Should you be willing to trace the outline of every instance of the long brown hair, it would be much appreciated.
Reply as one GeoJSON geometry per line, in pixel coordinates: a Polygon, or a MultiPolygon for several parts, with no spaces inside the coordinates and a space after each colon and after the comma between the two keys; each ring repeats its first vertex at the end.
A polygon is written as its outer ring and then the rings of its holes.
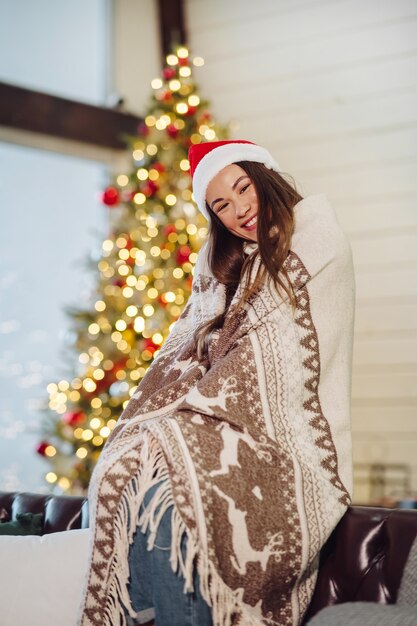
{"type": "Polygon", "coordinates": [[[252,253],[246,256],[243,250],[244,239],[235,235],[225,227],[218,216],[212,211],[206,202],[206,208],[210,212],[208,262],[211,272],[218,281],[226,285],[226,307],[222,313],[199,326],[194,333],[194,338],[197,348],[197,356],[201,361],[205,357],[208,345],[208,336],[213,330],[222,326],[231,300],[241,280],[245,277],[245,282],[241,296],[236,306],[236,312],[256,292],[267,276],[273,280],[275,287],[285,292],[294,306],[294,293],[283,264],[289,252],[294,226],[293,206],[303,198],[296,190],[295,185],[286,181],[282,174],[267,168],[264,164],[250,161],[242,161],[235,163],[244,170],[254,184],[258,201],[257,242],[259,247],[252,253]],[[259,253],[261,260],[254,281],[250,284],[252,268],[259,253]]]}

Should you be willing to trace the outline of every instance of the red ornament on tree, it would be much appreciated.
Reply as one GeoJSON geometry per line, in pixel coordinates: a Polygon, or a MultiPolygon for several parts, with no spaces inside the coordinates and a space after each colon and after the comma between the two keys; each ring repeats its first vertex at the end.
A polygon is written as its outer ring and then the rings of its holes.
{"type": "Polygon", "coordinates": [[[185,115],[188,116],[194,115],[197,109],[197,107],[195,106],[190,106],[189,104],[187,112],[186,111],[185,115]]]}
{"type": "Polygon", "coordinates": [[[36,452],[41,456],[45,457],[46,455],[45,453],[46,449],[50,444],[49,442],[43,441],[41,442],[40,442],[36,449],[36,452]]]}
{"type": "Polygon", "coordinates": [[[102,201],[105,205],[109,206],[113,206],[119,203],[119,193],[118,189],[112,186],[108,186],[105,190],[102,195],[102,201]]]}
{"type": "Polygon", "coordinates": [[[179,58],[178,61],[180,66],[187,66],[189,65],[189,61],[188,57],[184,57],[186,58],[179,58]]]}
{"type": "Polygon", "coordinates": [[[188,261],[191,253],[191,250],[189,246],[185,245],[182,245],[177,252],[177,262],[181,264],[182,264],[188,261]]]}
{"type": "Polygon", "coordinates": [[[149,181],[142,187],[142,191],[146,197],[150,197],[154,195],[159,188],[157,184],[153,181],[149,181]]]}
{"type": "Polygon", "coordinates": [[[143,348],[153,353],[156,350],[160,348],[160,346],[156,344],[149,338],[145,338],[143,341],[143,348]]]}
{"type": "Polygon", "coordinates": [[[163,68],[162,75],[165,80],[170,80],[175,77],[176,73],[176,71],[174,68],[170,67],[163,68]]]}
{"type": "Polygon", "coordinates": [[[164,166],[161,162],[157,161],[153,163],[151,167],[161,173],[161,172],[165,171],[165,167],[164,166]]]}
{"type": "Polygon", "coordinates": [[[125,369],[128,359],[129,358],[126,357],[122,358],[115,363],[113,369],[111,370],[115,376],[117,372],[125,369]]]}
{"type": "Polygon", "coordinates": [[[73,412],[69,412],[65,413],[62,417],[62,421],[67,424],[71,426],[74,426],[79,424],[85,421],[86,415],[83,411],[77,411],[73,412]]]}
{"type": "Polygon", "coordinates": [[[162,96],[162,100],[166,102],[170,101],[172,98],[172,92],[168,90],[164,92],[163,92],[162,96]]]}
{"type": "Polygon", "coordinates": [[[166,129],[168,135],[172,138],[176,138],[179,132],[179,131],[174,124],[169,124],[166,129]]]}
{"type": "Polygon", "coordinates": [[[163,230],[164,235],[167,236],[172,233],[174,233],[176,232],[176,228],[174,224],[170,223],[165,226],[163,230]]]}

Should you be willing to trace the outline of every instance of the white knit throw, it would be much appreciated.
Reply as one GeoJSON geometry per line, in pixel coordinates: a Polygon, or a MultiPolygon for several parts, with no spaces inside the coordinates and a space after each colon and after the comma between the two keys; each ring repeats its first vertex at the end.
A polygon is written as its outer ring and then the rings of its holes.
{"type": "MultiPolygon", "coordinates": [[[[150,548],[163,513],[173,504],[171,555],[172,568],[185,578],[185,591],[192,589],[192,568],[197,567],[203,596],[212,608],[213,626],[299,626],[313,594],[320,549],[348,506],[352,487],[350,413],[351,371],[355,289],[351,249],[325,193],[306,197],[294,206],[295,230],[285,265],[296,293],[297,309],[267,280],[239,313],[234,310],[243,285],[239,285],[221,329],[212,332],[207,360],[199,363],[192,335],[197,326],[226,308],[226,288],[213,277],[207,263],[207,243],[201,248],[195,270],[192,293],[182,314],[122,414],[106,444],[94,472],[89,491],[90,523],[93,538],[85,594],[78,621],[81,626],[125,626],[125,609],[134,615],[129,596],[128,552],[137,525],[151,530],[150,548]],[[145,491],[159,481],[161,486],[141,516],[139,511],[145,491]],[[180,545],[184,532],[188,537],[186,559],[182,559],[180,545]]],[[[257,244],[245,242],[245,254],[256,254],[257,244]]],[[[261,261],[257,255],[254,272],[261,261]]]]}

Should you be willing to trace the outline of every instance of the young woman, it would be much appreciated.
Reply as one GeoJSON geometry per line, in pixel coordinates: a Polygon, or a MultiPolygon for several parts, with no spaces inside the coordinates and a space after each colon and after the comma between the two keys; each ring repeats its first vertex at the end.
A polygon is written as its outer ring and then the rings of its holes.
{"type": "Polygon", "coordinates": [[[351,463],[350,400],[355,287],[350,246],[324,193],[301,197],[265,148],[243,140],[194,144],[189,153],[195,201],[209,222],[209,237],[198,255],[191,296],[183,312],[121,416],[100,457],[88,491],[93,538],[90,567],[80,619],[82,626],[143,624],[154,618],[157,626],[299,626],[315,588],[319,551],[351,502],[351,463]]]}

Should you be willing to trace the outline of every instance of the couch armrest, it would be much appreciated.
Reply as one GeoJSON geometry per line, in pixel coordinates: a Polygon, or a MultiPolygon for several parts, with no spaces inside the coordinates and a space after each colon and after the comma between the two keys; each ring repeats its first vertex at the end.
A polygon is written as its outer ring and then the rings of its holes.
{"type": "Polygon", "coordinates": [[[321,551],[318,576],[313,597],[307,613],[304,619],[304,623],[324,607],[344,602],[361,601],[377,602],[385,604],[395,604],[401,579],[411,546],[417,534],[417,510],[406,510],[359,506],[350,506],[321,551]]]}
{"type": "Polygon", "coordinates": [[[15,520],[18,513],[43,513],[43,527],[42,534],[50,533],[64,530],[84,528],[88,528],[88,503],[87,498],[76,496],[57,496],[50,494],[38,494],[22,492],[4,492],[0,491],[0,511],[3,507],[7,512],[11,520],[15,520]]]}

